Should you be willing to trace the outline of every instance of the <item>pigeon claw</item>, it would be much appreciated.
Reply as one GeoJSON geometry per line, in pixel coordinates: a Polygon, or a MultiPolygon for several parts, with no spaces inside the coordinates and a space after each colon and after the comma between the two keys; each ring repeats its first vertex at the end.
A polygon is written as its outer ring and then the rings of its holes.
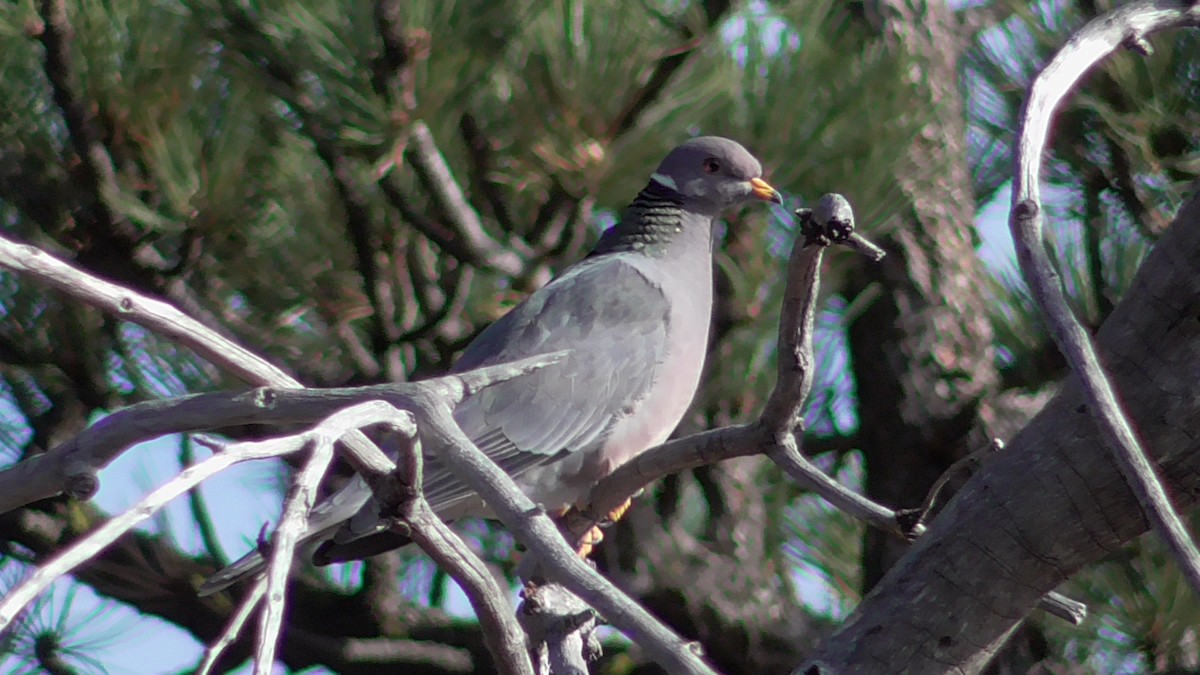
{"type": "Polygon", "coordinates": [[[600,544],[604,538],[602,530],[616,522],[628,511],[632,503],[632,497],[608,512],[597,522],[596,516],[588,516],[586,506],[580,505],[554,512],[555,517],[559,522],[565,533],[576,542],[575,551],[580,558],[587,558],[596,546],[600,544]]]}
{"type": "Polygon", "coordinates": [[[632,498],[629,498],[608,513],[605,517],[605,524],[610,525],[620,520],[630,508],[632,504],[632,498]]]}
{"type": "Polygon", "coordinates": [[[581,558],[586,558],[590,555],[594,548],[602,542],[604,538],[603,532],[599,526],[594,526],[580,536],[576,550],[577,555],[581,558]]]}

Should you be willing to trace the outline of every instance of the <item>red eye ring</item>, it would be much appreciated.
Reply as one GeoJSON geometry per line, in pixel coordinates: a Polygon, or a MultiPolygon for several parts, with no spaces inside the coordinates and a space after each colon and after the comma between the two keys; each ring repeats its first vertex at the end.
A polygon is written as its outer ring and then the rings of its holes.
{"type": "Polygon", "coordinates": [[[705,172],[711,174],[717,173],[721,167],[719,162],[713,158],[708,158],[703,161],[702,167],[705,172]]]}

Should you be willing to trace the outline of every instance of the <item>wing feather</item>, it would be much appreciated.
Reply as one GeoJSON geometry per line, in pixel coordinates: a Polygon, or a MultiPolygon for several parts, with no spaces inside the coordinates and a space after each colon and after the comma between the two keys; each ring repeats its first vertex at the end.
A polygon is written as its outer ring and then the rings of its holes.
{"type": "MultiPolygon", "coordinates": [[[[566,349],[571,351],[557,364],[487,388],[462,403],[453,414],[467,436],[490,458],[513,477],[571,453],[591,450],[603,442],[615,421],[648,395],[657,369],[665,355],[669,306],[661,288],[616,255],[588,258],[537,292],[478,335],[453,368],[454,373],[566,349]]],[[[474,494],[426,448],[424,494],[434,510],[442,510],[474,494]]],[[[356,554],[357,549],[389,549],[395,536],[356,517],[323,550],[326,561],[344,559],[339,553],[356,554]]]]}
{"type": "MultiPolygon", "coordinates": [[[[665,354],[669,307],[660,287],[618,256],[603,256],[587,260],[540,290],[478,336],[455,366],[456,372],[564,349],[572,350],[560,363],[490,387],[463,403],[454,414],[459,424],[487,455],[513,476],[566,454],[595,448],[607,435],[614,420],[648,394],[656,370],[665,354]]],[[[438,481],[436,508],[458,500],[471,492],[443,469],[431,478],[438,481]]]]}

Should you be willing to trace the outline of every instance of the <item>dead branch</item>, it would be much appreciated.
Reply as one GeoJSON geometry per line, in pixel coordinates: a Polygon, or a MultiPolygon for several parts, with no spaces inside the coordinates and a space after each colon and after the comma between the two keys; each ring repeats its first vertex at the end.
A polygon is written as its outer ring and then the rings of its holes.
{"type": "Polygon", "coordinates": [[[239,444],[181,472],[178,476],[149,494],[128,510],[115,516],[88,535],[61,552],[50,561],[38,569],[0,601],[0,631],[10,625],[25,606],[48,588],[57,579],[67,574],[137,525],[151,517],[172,499],[199,485],[202,481],[227,469],[235,464],[248,460],[278,457],[296,452],[304,448],[309,439],[303,434],[271,440],[239,444]]]}
{"type": "Polygon", "coordinates": [[[1200,7],[1194,2],[1156,0],[1130,4],[1089,23],[1068,42],[1034,80],[1023,112],[1016,155],[1010,226],[1023,275],[1055,340],[1085,390],[1089,410],[1101,428],[1115,458],[1155,531],[1162,537],[1196,593],[1200,593],[1200,553],[1168,497],[1160,475],[1139,440],[1099,358],[1089,332],[1072,313],[1044,243],[1040,187],[1040,170],[1049,132],[1058,105],[1091,68],[1124,46],[1143,54],[1150,54],[1148,35],[1171,28],[1200,26],[1200,7]]]}
{"type": "MultiPolygon", "coordinates": [[[[814,377],[812,362],[815,307],[819,291],[819,270],[825,247],[842,243],[878,261],[884,252],[854,231],[854,216],[848,201],[839,194],[823,195],[814,210],[797,211],[800,226],[788,265],[788,275],[781,316],[778,342],[777,383],[758,421],[695,434],[649,450],[617,469],[593,488],[588,504],[581,510],[583,517],[571,520],[571,534],[578,546],[581,535],[602,522],[604,516],[656,479],[683,470],[744,456],[766,455],[800,485],[820,495],[837,508],[868,525],[911,540],[925,533],[924,523],[875,502],[841,485],[804,456],[796,430],[802,427],[801,413],[814,377]]],[[[1078,625],[1086,614],[1085,605],[1056,593],[1047,593],[1040,606],[1053,615],[1078,625]]]]}
{"type": "Polygon", "coordinates": [[[371,488],[380,507],[380,516],[399,518],[392,528],[408,537],[430,556],[435,563],[459,582],[481,624],[485,641],[499,671],[506,674],[531,675],[534,671],[528,655],[526,636],[517,622],[504,592],[479,558],[431,509],[423,494],[423,459],[420,442],[414,426],[396,431],[400,447],[397,462],[389,472],[378,471],[376,465],[381,458],[358,457],[359,473],[371,488]]]}
{"type": "Polygon", "coordinates": [[[211,672],[217,661],[224,652],[237,638],[242,628],[265,595],[267,581],[265,576],[255,580],[251,590],[239,604],[220,635],[216,640],[207,647],[200,665],[197,670],[197,675],[207,675],[211,672]]]}
{"type": "Polygon", "coordinates": [[[1200,246],[1200,199],[1191,198],[1144,262],[1127,293],[1096,334],[1109,366],[1102,369],[1092,339],[1072,315],[1044,249],[1039,181],[1042,155],[1054,112],[1072,86],[1099,61],[1123,46],[1146,53],[1148,35],[1168,28],[1200,26],[1200,4],[1160,1],[1131,3],[1092,22],[1075,35],[1035,80],[1021,120],[1010,223],[1024,275],[1076,377],[1012,441],[1008,449],[983,466],[943,511],[928,534],[890,570],[854,614],[800,670],[805,673],[869,672],[882,664],[911,673],[980,672],[1039,595],[1146,530],[1147,524],[1164,537],[1194,589],[1200,587],[1196,552],[1164,492],[1161,471],[1181,505],[1196,502],[1196,437],[1185,421],[1196,416],[1196,379],[1187,375],[1195,362],[1194,302],[1198,292],[1196,254],[1200,246]],[[1140,447],[1125,411],[1136,416],[1148,445],[1140,447]],[[1119,405],[1110,377],[1124,385],[1119,405]],[[1160,463],[1156,470],[1146,449],[1154,451],[1160,463]],[[1146,336],[1154,336],[1153,350],[1146,347],[1146,336]],[[1105,444],[1118,461],[1105,456],[1105,444]]]}

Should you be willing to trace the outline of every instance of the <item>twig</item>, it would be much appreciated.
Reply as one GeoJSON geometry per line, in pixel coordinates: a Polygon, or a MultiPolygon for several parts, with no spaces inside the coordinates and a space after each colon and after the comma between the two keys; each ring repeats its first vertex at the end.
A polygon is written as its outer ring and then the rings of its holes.
{"type": "Polygon", "coordinates": [[[1082,625],[1088,614],[1088,609],[1085,603],[1072,599],[1052,590],[1039,600],[1038,607],[1044,611],[1075,626],[1082,625]]]}
{"type": "MultiPolygon", "coordinates": [[[[199,489],[188,492],[189,508],[206,551],[211,558],[220,565],[228,564],[229,560],[218,539],[211,515],[199,489]]],[[[180,440],[180,457],[181,469],[190,466],[195,460],[192,438],[185,436],[180,440]]]]}
{"type": "Polygon", "coordinates": [[[274,542],[267,570],[267,602],[260,616],[258,640],[255,657],[255,672],[269,673],[273,671],[275,652],[283,622],[287,582],[297,543],[306,530],[307,516],[315,501],[315,494],[333,459],[334,443],[349,430],[361,428],[375,422],[362,415],[365,404],[338,412],[321,425],[320,430],[311,434],[312,452],[293,482],[291,493],[286,499],[283,513],[274,537],[274,542]]]}
{"type": "MultiPolygon", "coordinates": [[[[972,464],[982,460],[985,455],[1000,451],[1004,448],[1004,442],[998,438],[993,438],[986,447],[980,448],[957,460],[940,475],[928,492],[922,506],[916,509],[898,513],[908,530],[913,531],[917,527],[923,525],[936,502],[939,495],[952,477],[968,468],[972,464]]],[[[910,535],[910,539],[916,540],[916,533],[910,535]]]]}
{"type": "MultiPolygon", "coordinates": [[[[974,451],[956,461],[940,475],[928,492],[923,503],[918,509],[899,509],[895,515],[910,541],[914,541],[925,532],[925,521],[934,506],[939,495],[951,478],[987,455],[1001,451],[1005,445],[1001,439],[995,438],[984,447],[974,451]]],[[[1080,625],[1087,617],[1087,605],[1052,590],[1039,600],[1039,608],[1048,613],[1076,626],[1080,625]]]]}
{"type": "Polygon", "coordinates": [[[56,580],[85,562],[137,525],[151,517],[171,500],[196,486],[201,482],[243,461],[276,457],[299,451],[304,445],[304,438],[294,436],[266,441],[241,443],[209,458],[201,463],[183,470],[180,474],[149,494],[129,509],[111,518],[95,530],[61,552],[31,575],[0,602],[0,633],[13,622],[20,612],[32,599],[46,590],[56,580]]]}
{"type": "Polygon", "coordinates": [[[715,33],[714,29],[731,8],[732,4],[729,0],[706,0],[701,4],[705,14],[704,34],[696,35],[683,23],[679,21],[681,36],[684,40],[684,45],[661,58],[656,64],[645,84],[632,94],[629,99],[622,107],[622,111],[610,124],[605,137],[610,143],[624,134],[634,127],[644,111],[656,101],[674,76],[686,63],[691,56],[699,52],[704,40],[715,33]]]}
{"type": "Polygon", "coordinates": [[[481,194],[501,230],[511,234],[516,233],[517,228],[509,211],[508,205],[497,182],[491,177],[494,166],[493,151],[490,139],[486,136],[473,115],[469,112],[464,112],[460,118],[459,129],[464,143],[468,149],[471,162],[471,175],[472,183],[481,194]]]}
{"type": "Polygon", "coordinates": [[[382,178],[379,183],[382,194],[391,206],[398,211],[402,219],[423,236],[464,265],[485,269],[491,266],[485,253],[472,246],[470,242],[458,236],[453,229],[432,218],[413,205],[413,198],[399,183],[393,176],[389,175],[382,178]]]}
{"type": "Polygon", "coordinates": [[[204,657],[195,675],[208,675],[222,654],[237,638],[241,630],[266,593],[267,578],[263,577],[255,580],[254,584],[247,596],[239,603],[234,613],[230,618],[220,636],[206,648],[204,657]]]}
{"type": "Polygon", "coordinates": [[[1200,6],[1193,2],[1154,0],[1126,5],[1089,24],[1073,36],[1034,80],[1022,116],[1015,166],[1010,225],[1021,270],[1057,343],[1080,382],[1090,409],[1107,440],[1116,460],[1153,527],[1171,551],[1195,593],[1200,593],[1200,554],[1166,494],[1161,478],[1138,440],[1096,352],[1091,337],[1071,311],[1044,245],[1040,185],[1041,162],[1054,112],[1070,90],[1095,64],[1124,46],[1145,54],[1151,49],[1145,37],[1165,29],[1200,25],[1200,6]]]}
{"type": "MultiPolygon", "coordinates": [[[[776,444],[766,455],[801,486],[810,489],[853,518],[886,532],[907,536],[899,521],[899,514],[843,486],[802,455],[795,434],[788,433],[777,439],[776,444]]],[[[923,525],[917,525],[912,530],[917,536],[925,531],[923,525]]]]}

